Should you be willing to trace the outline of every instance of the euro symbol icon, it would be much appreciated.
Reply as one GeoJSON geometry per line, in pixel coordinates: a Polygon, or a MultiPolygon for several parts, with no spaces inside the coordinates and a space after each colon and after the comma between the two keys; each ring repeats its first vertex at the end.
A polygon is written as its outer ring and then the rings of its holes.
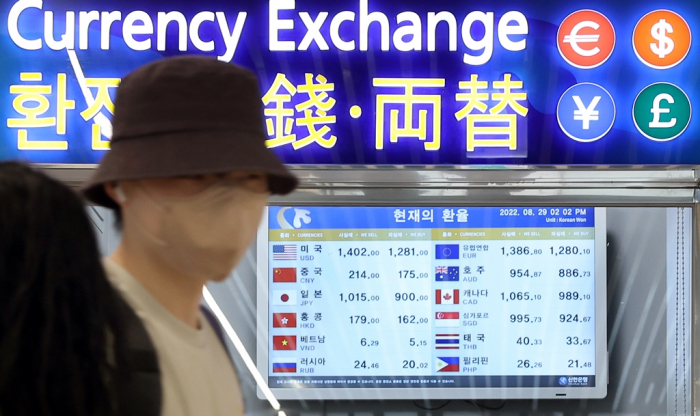
{"type": "Polygon", "coordinates": [[[670,128],[675,126],[677,122],[677,118],[671,118],[670,121],[660,121],[661,114],[667,114],[671,112],[670,108],[660,108],[661,101],[665,101],[670,104],[674,104],[675,100],[670,94],[665,93],[661,93],[656,96],[653,102],[653,106],[650,111],[653,115],[653,118],[651,122],[649,122],[649,128],[670,128]]]}
{"type": "Polygon", "coordinates": [[[598,23],[591,21],[582,21],[575,25],[572,29],[569,35],[565,35],[563,42],[565,43],[569,43],[572,49],[578,54],[585,57],[591,57],[597,55],[601,50],[597,46],[591,49],[583,49],[578,43],[595,43],[599,41],[600,35],[579,35],[578,32],[585,28],[589,28],[597,30],[601,27],[598,23]]]}

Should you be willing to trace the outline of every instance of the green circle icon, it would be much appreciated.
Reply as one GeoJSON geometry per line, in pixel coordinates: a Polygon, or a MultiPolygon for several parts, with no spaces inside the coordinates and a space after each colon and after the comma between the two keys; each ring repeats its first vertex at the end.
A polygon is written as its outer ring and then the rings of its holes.
{"type": "Polygon", "coordinates": [[[681,135],[689,125],[692,112],[690,100],[683,90],[671,83],[656,83],[648,86],[641,91],[634,102],[633,111],[633,117],[636,128],[646,137],[655,141],[670,141],[681,135]]]}

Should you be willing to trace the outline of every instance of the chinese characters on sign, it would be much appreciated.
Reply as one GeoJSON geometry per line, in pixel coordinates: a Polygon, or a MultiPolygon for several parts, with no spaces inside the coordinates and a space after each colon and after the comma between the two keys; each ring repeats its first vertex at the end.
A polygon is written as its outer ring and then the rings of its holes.
{"type": "MultiPolygon", "coordinates": [[[[481,157],[526,157],[526,139],[525,118],[528,112],[526,91],[522,81],[513,79],[513,74],[507,73],[499,80],[494,80],[489,89],[489,81],[478,81],[478,75],[471,75],[470,81],[461,81],[458,85],[461,92],[456,93],[454,106],[462,106],[454,114],[457,121],[466,120],[466,136],[465,145],[467,153],[474,153],[477,148],[505,148],[507,152],[487,152],[477,155],[481,157]],[[493,104],[489,109],[488,102],[493,104]]],[[[382,89],[376,95],[376,109],[374,123],[374,148],[380,151],[391,145],[399,143],[399,139],[416,139],[422,142],[424,151],[436,151],[441,149],[443,96],[439,91],[447,85],[444,78],[376,78],[371,81],[375,89],[382,89]]],[[[263,98],[265,109],[267,132],[270,138],[266,143],[268,147],[291,145],[295,151],[315,143],[326,149],[334,148],[338,138],[332,134],[329,125],[335,124],[337,116],[328,114],[337,101],[328,94],[335,92],[335,83],[329,83],[325,77],[306,73],[304,84],[295,87],[284,74],[278,74],[263,98]],[[305,101],[293,106],[293,97],[298,94],[304,94],[309,98],[305,101]],[[304,137],[299,137],[294,126],[304,128],[304,137]]],[[[358,106],[352,106],[351,115],[355,118],[358,106]]]]}
{"type": "Polygon", "coordinates": [[[290,82],[284,74],[277,74],[272,85],[263,97],[263,102],[266,107],[265,111],[267,132],[271,139],[267,140],[266,145],[271,148],[291,144],[295,150],[300,149],[313,143],[317,143],[323,148],[331,148],[336,144],[337,136],[330,134],[331,129],[328,125],[336,124],[336,117],[327,113],[336,105],[336,100],[328,95],[334,91],[334,83],[328,83],[326,78],[320,75],[305,74],[305,83],[296,87],[290,82]],[[306,100],[294,106],[290,105],[295,94],[306,95],[306,100]],[[294,125],[306,129],[306,136],[298,138],[296,133],[291,133],[294,125]],[[295,110],[301,116],[295,117],[295,110]]]}
{"type": "Polygon", "coordinates": [[[555,4],[509,1],[456,3],[443,0],[394,4],[373,0],[342,1],[330,8],[322,0],[282,1],[195,2],[183,8],[160,0],[141,2],[127,0],[101,8],[74,0],[55,2],[9,0],[6,4],[2,51],[4,140],[0,141],[0,159],[21,158],[36,163],[67,164],[96,164],[111,145],[113,100],[121,78],[141,65],[166,57],[194,53],[252,69],[259,79],[264,110],[263,140],[285,163],[320,165],[505,165],[695,165],[700,163],[700,126],[693,122],[692,105],[700,96],[693,70],[700,65],[700,55],[690,53],[700,7],[698,0],[676,0],[662,7],[640,2],[609,2],[599,11],[581,2],[555,4]]]}

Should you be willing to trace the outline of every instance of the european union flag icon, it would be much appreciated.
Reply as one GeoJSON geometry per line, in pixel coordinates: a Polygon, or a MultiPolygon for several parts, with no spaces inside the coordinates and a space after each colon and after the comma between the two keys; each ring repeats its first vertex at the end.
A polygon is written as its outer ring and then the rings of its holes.
{"type": "Polygon", "coordinates": [[[439,260],[446,259],[459,259],[459,244],[439,244],[435,246],[435,258],[439,260]]]}

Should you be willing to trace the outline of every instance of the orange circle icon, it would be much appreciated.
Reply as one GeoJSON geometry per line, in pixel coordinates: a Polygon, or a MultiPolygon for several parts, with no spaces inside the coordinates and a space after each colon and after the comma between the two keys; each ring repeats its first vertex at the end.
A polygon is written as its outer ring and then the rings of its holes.
{"type": "Polygon", "coordinates": [[[597,67],[604,63],[612,54],[615,44],[615,31],[610,21],[602,14],[593,10],[580,10],[567,16],[560,25],[557,35],[557,46],[562,57],[572,66],[583,69],[588,69],[597,67]]]}
{"type": "Polygon", "coordinates": [[[691,44],[691,32],[688,23],[677,13],[667,10],[656,10],[645,15],[636,25],[633,36],[633,47],[638,58],[648,66],[657,69],[667,69],[677,65],[688,55],[691,44]]]}

